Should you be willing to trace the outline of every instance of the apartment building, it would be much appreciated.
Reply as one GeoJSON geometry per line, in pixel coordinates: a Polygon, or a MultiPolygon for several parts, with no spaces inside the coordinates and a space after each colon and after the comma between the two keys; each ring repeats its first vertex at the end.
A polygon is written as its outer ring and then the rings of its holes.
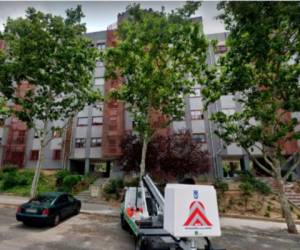
{"type": "MultiPolygon", "coordinates": [[[[96,169],[106,175],[120,176],[122,172],[116,161],[122,153],[120,143],[125,133],[132,130],[132,119],[124,104],[120,102],[113,101],[87,106],[72,119],[68,121],[67,129],[62,133],[53,133],[53,138],[45,150],[45,158],[44,169],[58,169],[65,168],[82,173],[88,173],[96,169]]],[[[211,155],[213,168],[211,174],[216,177],[223,177],[223,169],[225,165],[233,167],[237,170],[244,170],[248,168],[250,163],[249,157],[243,149],[234,144],[227,146],[213,133],[219,128],[209,120],[211,113],[221,111],[231,114],[242,109],[235,101],[235,96],[229,95],[221,97],[219,101],[209,106],[207,111],[204,111],[200,85],[195,85],[193,94],[185,97],[186,108],[184,118],[178,121],[174,121],[165,132],[175,133],[181,130],[190,130],[194,139],[202,142],[211,155]]],[[[0,161],[2,165],[11,163],[19,166],[31,168],[35,166],[40,150],[39,140],[32,130],[26,128],[25,124],[14,118],[0,120],[0,161]]],[[[117,25],[111,25],[107,30],[85,34],[92,40],[92,45],[101,51],[109,46],[114,46],[115,41],[114,30],[117,25]]],[[[105,68],[103,62],[98,61],[94,73],[93,86],[105,94],[112,88],[120,85],[120,79],[104,81],[105,68]]],[[[209,34],[208,39],[218,40],[217,51],[209,47],[207,60],[207,64],[214,64],[227,50],[225,43],[227,33],[209,34]]],[[[290,145],[290,151],[298,149],[298,144],[290,145]]],[[[159,122],[160,116],[156,114],[152,117],[159,122]]],[[[63,126],[59,122],[48,126],[63,126]]],[[[254,152],[255,157],[260,157],[259,152],[254,152]]],[[[124,15],[119,15],[119,19],[123,19],[124,15]]]]}

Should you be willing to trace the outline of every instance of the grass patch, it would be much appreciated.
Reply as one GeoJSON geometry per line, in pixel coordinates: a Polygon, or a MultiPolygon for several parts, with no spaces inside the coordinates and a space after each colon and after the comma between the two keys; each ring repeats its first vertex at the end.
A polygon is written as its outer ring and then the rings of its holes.
{"type": "MultiPolygon", "coordinates": [[[[57,191],[66,192],[76,194],[80,192],[88,189],[90,184],[92,184],[99,176],[96,174],[91,174],[83,176],[69,172],[69,171],[62,170],[60,171],[56,171],[50,174],[45,174],[41,171],[37,192],[39,193],[57,191]]],[[[0,193],[11,194],[21,196],[30,196],[31,186],[34,174],[34,169],[20,169],[13,167],[5,168],[0,170],[0,193]]]]}
{"type": "MultiPolygon", "coordinates": [[[[6,170],[4,169],[0,171],[0,193],[5,193],[12,194],[20,196],[29,196],[30,194],[32,179],[33,181],[34,171],[30,169],[22,169],[6,170]]],[[[38,187],[38,193],[56,191],[55,182],[55,175],[49,175],[45,176],[41,171],[38,187]]]]}

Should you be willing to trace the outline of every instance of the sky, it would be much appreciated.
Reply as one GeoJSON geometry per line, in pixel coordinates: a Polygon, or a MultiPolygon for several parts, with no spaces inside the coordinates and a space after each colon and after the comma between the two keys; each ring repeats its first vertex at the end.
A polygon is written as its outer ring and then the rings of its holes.
{"type": "MultiPolygon", "coordinates": [[[[65,16],[65,10],[69,8],[73,8],[80,4],[86,17],[82,21],[86,23],[87,31],[90,32],[105,30],[111,24],[117,22],[117,14],[125,11],[127,5],[139,1],[61,1],[0,1],[0,30],[3,30],[3,25],[6,21],[8,17],[14,18],[26,15],[25,11],[30,5],[43,12],[65,16]]],[[[202,3],[201,8],[197,11],[195,16],[202,16],[203,19],[204,33],[209,34],[213,33],[224,32],[224,26],[216,17],[219,13],[216,8],[217,2],[213,1],[206,1],[202,3]]],[[[140,3],[142,7],[155,9],[156,10],[160,10],[161,6],[165,6],[166,12],[184,5],[184,1],[141,1],[140,3]]]]}

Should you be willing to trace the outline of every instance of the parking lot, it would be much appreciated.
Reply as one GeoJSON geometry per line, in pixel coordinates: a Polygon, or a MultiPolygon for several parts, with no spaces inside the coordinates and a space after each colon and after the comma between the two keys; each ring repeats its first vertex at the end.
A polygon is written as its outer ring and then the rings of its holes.
{"type": "MultiPolygon", "coordinates": [[[[99,216],[101,215],[93,215],[81,214],[64,221],[61,224],[54,228],[43,227],[39,228],[33,227],[27,227],[15,220],[15,208],[0,207],[0,250],[79,250],[83,249],[112,250],[134,250],[134,239],[128,234],[120,229],[118,218],[99,216]]],[[[214,246],[225,248],[229,250],[251,250],[255,249],[290,250],[300,250],[300,236],[289,235],[282,229],[269,230],[267,226],[268,222],[262,223],[262,230],[251,228],[251,223],[246,227],[239,226],[239,221],[235,219],[235,224],[228,220],[224,220],[223,223],[222,237],[213,239],[214,246]]]]}

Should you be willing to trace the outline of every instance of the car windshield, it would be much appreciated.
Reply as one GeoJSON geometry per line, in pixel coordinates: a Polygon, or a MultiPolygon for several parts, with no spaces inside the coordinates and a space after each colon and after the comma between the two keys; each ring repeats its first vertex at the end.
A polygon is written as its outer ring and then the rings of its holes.
{"type": "Polygon", "coordinates": [[[51,203],[55,198],[56,197],[52,196],[40,195],[42,196],[37,196],[37,197],[32,199],[30,202],[33,203],[51,203]]]}

